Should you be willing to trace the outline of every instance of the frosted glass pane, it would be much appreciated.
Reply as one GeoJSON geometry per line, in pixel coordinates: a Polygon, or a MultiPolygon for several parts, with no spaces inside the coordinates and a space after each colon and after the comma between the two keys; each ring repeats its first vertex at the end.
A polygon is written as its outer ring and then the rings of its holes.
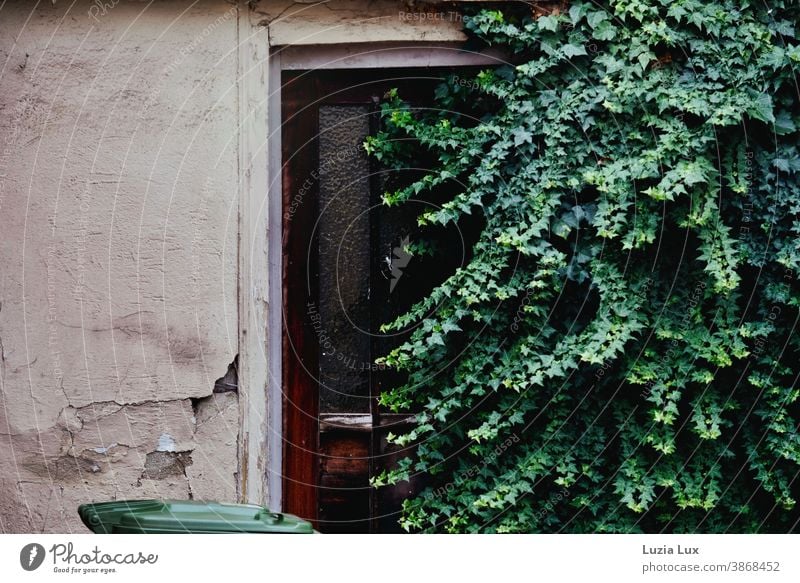
{"type": "Polygon", "coordinates": [[[370,202],[369,161],[360,146],[369,132],[369,106],[328,105],[319,108],[319,266],[319,323],[317,334],[320,347],[320,413],[366,413],[370,411],[370,392],[368,366],[371,361],[370,346],[370,202]]]}

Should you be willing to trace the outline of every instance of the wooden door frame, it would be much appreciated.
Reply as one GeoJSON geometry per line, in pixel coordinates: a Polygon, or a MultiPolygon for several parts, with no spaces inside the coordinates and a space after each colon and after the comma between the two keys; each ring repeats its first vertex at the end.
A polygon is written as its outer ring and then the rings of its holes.
{"type": "Polygon", "coordinates": [[[277,512],[284,508],[283,483],[283,401],[282,338],[283,334],[282,291],[283,260],[282,255],[282,210],[281,79],[283,71],[352,68],[401,68],[500,65],[508,62],[501,53],[489,51],[482,53],[465,51],[462,43],[445,42],[433,43],[373,43],[269,47],[268,30],[252,22],[243,11],[239,17],[242,39],[239,46],[239,208],[238,329],[240,434],[237,490],[240,501],[267,505],[277,512]]]}

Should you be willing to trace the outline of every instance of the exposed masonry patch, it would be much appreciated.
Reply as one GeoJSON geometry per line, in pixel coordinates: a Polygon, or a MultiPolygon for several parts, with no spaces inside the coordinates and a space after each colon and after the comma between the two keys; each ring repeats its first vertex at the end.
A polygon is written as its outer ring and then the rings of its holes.
{"type": "Polygon", "coordinates": [[[144,470],[140,479],[161,480],[173,476],[180,476],[187,479],[185,468],[193,463],[191,455],[191,451],[181,452],[169,452],[155,451],[147,454],[144,470]]]}
{"type": "Polygon", "coordinates": [[[62,482],[76,479],[85,474],[91,474],[101,472],[101,466],[89,459],[79,456],[71,456],[69,455],[49,460],[41,477],[46,477],[56,481],[62,482]]]}

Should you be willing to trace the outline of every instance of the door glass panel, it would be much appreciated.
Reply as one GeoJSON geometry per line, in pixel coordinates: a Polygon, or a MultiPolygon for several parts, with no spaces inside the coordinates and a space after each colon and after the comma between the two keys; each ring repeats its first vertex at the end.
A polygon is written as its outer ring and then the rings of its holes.
{"type": "Polygon", "coordinates": [[[318,316],[310,314],[319,342],[320,413],[370,413],[370,407],[370,319],[370,164],[361,146],[369,132],[370,107],[363,105],[322,105],[319,110],[319,192],[318,255],[319,297],[318,316]]]}

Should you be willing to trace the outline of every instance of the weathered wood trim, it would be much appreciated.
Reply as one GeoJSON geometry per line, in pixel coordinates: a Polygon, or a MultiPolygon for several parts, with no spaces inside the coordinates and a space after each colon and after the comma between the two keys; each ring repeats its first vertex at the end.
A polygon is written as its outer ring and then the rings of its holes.
{"type": "Polygon", "coordinates": [[[241,501],[262,504],[268,504],[268,466],[267,445],[269,441],[268,395],[269,385],[267,318],[269,299],[268,270],[268,226],[269,215],[267,206],[268,164],[268,132],[267,99],[269,89],[268,58],[269,46],[266,27],[251,24],[249,2],[239,0],[238,31],[239,198],[239,266],[238,297],[239,319],[239,399],[240,415],[238,496],[241,501]]]}
{"type": "Polygon", "coordinates": [[[318,446],[318,401],[314,371],[318,370],[318,355],[316,338],[308,323],[307,301],[317,294],[315,277],[306,278],[295,270],[299,266],[316,266],[316,237],[314,227],[318,183],[312,179],[302,201],[292,213],[288,212],[295,195],[318,166],[316,158],[317,108],[305,107],[305,99],[317,93],[315,78],[307,76],[289,82],[281,75],[281,109],[272,113],[281,116],[281,203],[282,231],[280,240],[284,264],[280,279],[272,281],[282,288],[282,331],[283,443],[282,476],[284,497],[282,509],[316,523],[318,517],[317,488],[319,473],[318,446]]]}
{"type": "Polygon", "coordinates": [[[268,194],[269,219],[268,223],[269,255],[268,278],[273,283],[269,288],[268,343],[272,348],[268,354],[270,376],[268,395],[269,432],[267,438],[269,505],[273,511],[281,511],[283,506],[283,355],[282,347],[283,341],[283,231],[282,164],[281,125],[281,78],[282,64],[281,54],[269,54],[269,85],[271,89],[268,100],[269,117],[268,122],[269,131],[268,166],[269,179],[268,194]]]}

